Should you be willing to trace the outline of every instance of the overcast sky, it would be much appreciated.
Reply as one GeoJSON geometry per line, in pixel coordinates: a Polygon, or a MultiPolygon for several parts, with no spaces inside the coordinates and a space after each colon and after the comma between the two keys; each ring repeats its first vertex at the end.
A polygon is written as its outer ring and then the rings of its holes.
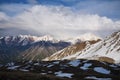
{"type": "Polygon", "coordinates": [[[35,35],[39,36],[49,34],[54,36],[57,38],[66,38],[75,37],[85,33],[92,33],[102,37],[111,33],[115,31],[120,30],[120,0],[0,0],[0,36],[8,35],[12,35],[27,34],[35,35]]]}

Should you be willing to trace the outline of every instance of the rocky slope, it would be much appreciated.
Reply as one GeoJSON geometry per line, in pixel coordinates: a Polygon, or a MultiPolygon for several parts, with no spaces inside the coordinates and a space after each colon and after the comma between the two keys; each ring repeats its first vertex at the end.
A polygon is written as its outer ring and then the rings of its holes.
{"type": "Polygon", "coordinates": [[[95,44],[90,46],[91,47],[87,47],[83,50],[79,52],[74,55],[64,58],[64,59],[68,59],[74,57],[77,59],[83,58],[88,59],[101,60],[105,61],[103,60],[107,61],[106,60],[110,62],[113,62],[120,63],[120,31],[116,32],[111,35],[107,37],[103,40],[95,44]]]}
{"type": "MultiPolygon", "coordinates": [[[[79,42],[77,43],[67,47],[55,53],[49,57],[48,57],[42,60],[46,61],[55,60],[59,60],[65,57],[75,54],[77,52],[78,52],[82,50],[87,46],[89,46],[96,43],[100,41],[100,39],[96,40],[86,41],[79,42]]],[[[72,59],[72,58],[71,57],[71,59],[72,59]]]]}
{"type": "Polygon", "coordinates": [[[35,46],[32,46],[28,49],[21,53],[19,57],[17,58],[24,60],[36,60],[34,61],[44,59],[46,57],[50,56],[54,53],[70,45],[70,43],[66,42],[60,42],[62,41],[55,43],[53,43],[49,41],[45,42],[47,41],[41,41],[35,44],[33,45],[35,46]]]}
{"type": "MultiPolygon", "coordinates": [[[[91,45],[85,47],[82,51],[76,52],[74,54],[66,56],[67,57],[58,58],[61,59],[82,59],[80,58],[89,59],[98,60],[110,62],[115,63],[113,62],[118,63],[120,63],[120,31],[119,31],[117,32],[116,32],[111,35],[107,37],[103,40],[95,44],[91,45]]],[[[50,57],[51,61],[53,59],[57,59],[57,58],[56,56],[51,59],[51,55],[50,57]]],[[[63,53],[59,54],[58,55],[58,56],[62,54],[63,56],[63,53]]],[[[68,52],[71,50],[66,51],[68,52]]],[[[59,50],[58,54],[60,52],[59,50]]]]}

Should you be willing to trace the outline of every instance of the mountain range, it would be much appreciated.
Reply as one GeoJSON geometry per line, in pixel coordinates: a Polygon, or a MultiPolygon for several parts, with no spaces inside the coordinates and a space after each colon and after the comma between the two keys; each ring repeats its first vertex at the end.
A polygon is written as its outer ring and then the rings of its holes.
{"type": "MultiPolygon", "coordinates": [[[[55,60],[60,60],[65,57],[72,55],[80,51],[81,51],[86,48],[86,47],[96,43],[100,41],[100,39],[97,40],[85,41],[78,42],[61,50],[55,53],[49,57],[48,57],[42,60],[48,61],[55,60]]],[[[75,58],[71,58],[71,60],[73,59],[75,58]]]]}
{"type": "Polygon", "coordinates": [[[93,34],[85,34],[75,38],[71,38],[66,40],[58,40],[49,35],[46,35],[41,37],[26,35],[11,36],[1,37],[0,40],[0,62],[10,62],[18,60],[36,61],[41,60],[47,61],[56,60],[62,60],[66,59],[70,60],[79,59],[85,59],[96,60],[105,61],[113,63],[120,63],[120,42],[120,31],[117,31],[112,34],[104,39],[99,38],[101,37],[96,36],[93,34]]]}
{"type": "Polygon", "coordinates": [[[85,48],[77,50],[75,49],[80,48],[80,46],[79,47],[77,43],[77,45],[73,45],[62,50],[57,52],[49,57],[43,60],[56,60],[71,59],[85,59],[105,61],[115,63],[120,63],[120,31],[116,31],[118,32],[115,32],[109,36],[102,40],[96,41],[98,43],[96,43],[92,45],[91,46],[89,41],[86,42],[86,46],[84,46],[85,44],[83,41],[84,45],[82,43],[78,44],[81,45],[81,46],[85,48]]]}
{"type": "Polygon", "coordinates": [[[1,37],[0,40],[0,62],[4,63],[13,61],[17,60],[21,60],[26,59],[33,60],[33,57],[30,56],[34,55],[34,56],[34,60],[36,57],[35,57],[36,55],[39,60],[40,58],[40,60],[44,58],[49,56],[55,52],[64,48],[72,44],[69,42],[60,41],[56,40],[52,37],[48,35],[43,36],[41,37],[26,35],[20,35],[16,36],[9,36],[1,37]],[[27,58],[25,56],[26,54],[27,58]]]}
{"type": "Polygon", "coordinates": [[[33,36],[27,35],[11,36],[1,37],[0,40],[0,80],[81,80],[79,79],[86,80],[119,80],[120,78],[120,31],[118,31],[113,33],[109,36],[104,39],[102,39],[92,34],[87,34],[74,38],[70,38],[66,40],[57,40],[50,36],[49,35],[40,37],[33,36]]]}
{"type": "Polygon", "coordinates": [[[53,37],[49,35],[42,36],[40,37],[28,35],[23,35],[13,36],[9,36],[1,37],[0,40],[0,63],[5,63],[14,61],[18,60],[22,61],[20,60],[41,60],[45,58],[50,56],[56,52],[67,47],[71,45],[78,45],[79,43],[82,44],[84,40],[85,41],[89,40],[92,41],[100,38],[98,37],[93,34],[88,33],[88,34],[83,35],[75,38],[71,38],[66,40],[60,40],[56,39],[53,37]]]}

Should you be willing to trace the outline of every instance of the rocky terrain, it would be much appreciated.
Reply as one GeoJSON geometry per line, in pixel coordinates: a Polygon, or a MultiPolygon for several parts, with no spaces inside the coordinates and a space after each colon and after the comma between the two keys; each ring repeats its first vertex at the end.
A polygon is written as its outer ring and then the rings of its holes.
{"type": "MultiPolygon", "coordinates": [[[[53,59],[57,60],[70,59],[83,59],[96,60],[105,61],[113,63],[120,63],[120,31],[116,31],[118,32],[115,32],[109,36],[95,44],[91,45],[89,44],[91,43],[87,42],[87,46],[85,46],[85,48],[77,52],[74,52],[75,49],[76,51],[76,48],[72,48],[72,49],[68,47],[68,49],[66,49],[66,48],[62,50],[57,52],[46,59],[44,60],[55,60],[53,59]],[[71,51],[73,51],[73,52],[71,55],[71,51]],[[64,56],[59,56],[61,55],[66,55],[64,56]]],[[[78,47],[80,48],[79,45],[78,47]]],[[[75,47],[77,47],[76,45],[75,47]]]]}
{"type": "Polygon", "coordinates": [[[53,61],[41,61],[33,62],[28,61],[20,62],[12,62],[5,65],[0,65],[0,80],[16,80],[14,79],[23,80],[30,80],[34,79],[35,80],[67,80],[119,80],[120,78],[120,66],[119,64],[115,64],[104,62],[97,61],[95,60],[90,60],[80,59],[78,60],[67,60],[57,61],[59,60],[53,61]],[[32,76],[32,78],[32,79],[29,78],[31,78],[32,76]],[[30,77],[28,77],[29,75],[30,77]],[[38,76],[36,77],[34,76],[38,76]],[[23,77],[20,77],[21,76],[23,77]]]}
{"type": "MultiPolygon", "coordinates": [[[[86,46],[89,46],[96,43],[100,41],[100,39],[96,40],[86,41],[77,42],[77,43],[67,47],[55,53],[49,57],[48,57],[42,60],[46,61],[57,60],[59,60],[63,58],[74,54],[78,52],[83,50],[86,46]]],[[[73,59],[75,58],[70,58],[73,59]]]]}

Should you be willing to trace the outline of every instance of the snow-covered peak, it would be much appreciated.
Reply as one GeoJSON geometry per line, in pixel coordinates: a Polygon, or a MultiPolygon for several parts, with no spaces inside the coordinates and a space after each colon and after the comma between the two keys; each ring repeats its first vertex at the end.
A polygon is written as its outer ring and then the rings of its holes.
{"type": "Polygon", "coordinates": [[[3,38],[3,40],[4,40],[6,44],[14,44],[18,45],[16,44],[21,45],[26,46],[24,45],[35,43],[41,41],[49,41],[53,43],[56,43],[60,41],[53,38],[53,37],[49,35],[41,36],[42,37],[28,35],[19,35],[17,36],[9,36],[1,37],[0,40],[0,44],[3,38]]]}
{"type": "Polygon", "coordinates": [[[78,37],[77,38],[83,41],[88,41],[95,40],[95,41],[99,39],[101,39],[101,38],[91,33],[88,33],[84,34],[78,37]]]}
{"type": "Polygon", "coordinates": [[[53,42],[57,42],[59,41],[55,39],[50,35],[40,36],[42,37],[28,35],[20,35],[18,36],[24,39],[27,38],[25,39],[30,39],[34,42],[43,41],[49,41],[53,42]]]}
{"type": "Polygon", "coordinates": [[[65,41],[67,41],[73,43],[73,44],[81,41],[90,41],[94,40],[97,41],[98,39],[102,39],[102,38],[91,33],[85,33],[85,34],[78,36],[74,38],[70,38],[65,41]]]}
{"type": "Polygon", "coordinates": [[[40,40],[45,41],[57,41],[50,35],[44,35],[46,36],[39,37],[35,40],[42,41],[40,40]]]}
{"type": "Polygon", "coordinates": [[[56,43],[62,41],[66,42],[70,42],[74,44],[81,41],[90,41],[94,40],[97,41],[98,39],[102,39],[101,38],[91,33],[88,33],[75,37],[64,40],[60,40],[56,39],[50,35],[46,35],[38,37],[38,36],[24,35],[13,36],[9,36],[1,37],[0,39],[5,38],[5,41],[9,42],[7,41],[13,41],[17,39],[19,43],[23,41],[23,40],[26,41],[34,42],[45,41],[50,41],[54,43],[56,43]]]}

